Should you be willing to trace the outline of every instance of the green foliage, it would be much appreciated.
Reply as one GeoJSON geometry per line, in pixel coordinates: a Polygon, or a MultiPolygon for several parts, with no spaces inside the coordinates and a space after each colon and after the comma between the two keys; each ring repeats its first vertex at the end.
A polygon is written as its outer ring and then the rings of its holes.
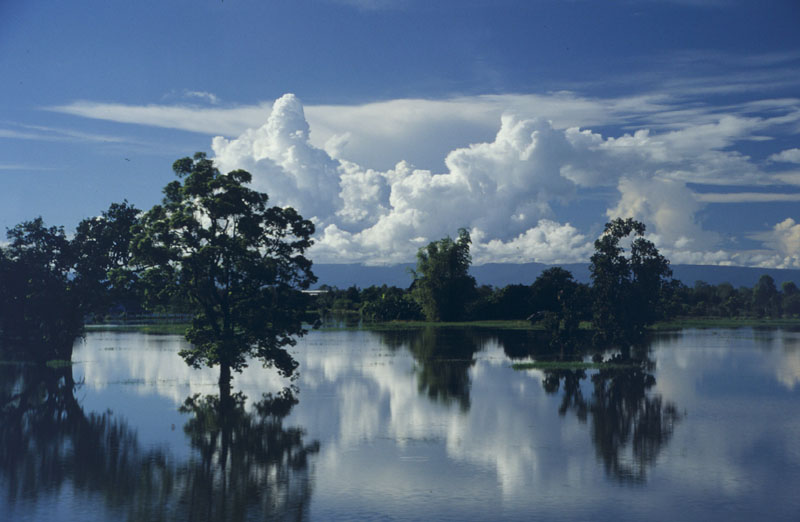
{"type": "Polygon", "coordinates": [[[654,244],[644,238],[645,225],[630,218],[624,220],[620,218],[606,224],[604,233],[595,243],[595,253],[591,258],[590,270],[593,283],[593,323],[597,330],[596,341],[600,344],[627,346],[638,341],[643,337],[646,326],[653,323],[663,315],[662,296],[672,274],[668,260],[660,254],[654,244]],[[620,241],[634,235],[630,248],[630,255],[626,256],[620,241]]]}
{"type": "Polygon", "coordinates": [[[295,344],[294,337],[304,334],[301,322],[306,300],[300,292],[316,280],[311,270],[311,261],[302,255],[311,245],[314,226],[291,208],[267,207],[268,196],[245,186],[252,180],[249,173],[239,169],[224,176],[203,153],[174,162],[173,169],[182,181],[173,181],[164,188],[164,201],[147,212],[135,230],[132,246],[134,258],[149,289],[145,297],[152,306],[180,297],[189,306],[194,318],[186,336],[193,346],[180,353],[192,367],[220,365],[220,386],[224,390],[229,387],[231,370],[240,371],[246,366],[248,357],[257,357],[267,366],[274,366],[283,376],[291,376],[298,364],[284,348],[295,344]]]}
{"type": "Polygon", "coordinates": [[[408,293],[399,288],[383,286],[379,287],[374,286],[363,290],[361,298],[363,302],[361,310],[363,318],[371,321],[382,322],[401,320],[416,320],[422,317],[421,309],[408,293]]]}
{"type": "Polygon", "coordinates": [[[466,315],[467,305],[473,298],[476,284],[474,278],[468,273],[471,262],[470,247],[471,241],[469,233],[463,227],[459,232],[458,239],[454,241],[449,236],[437,241],[432,242],[417,252],[417,268],[413,272],[414,278],[412,295],[421,308],[426,319],[432,321],[455,321],[464,319],[466,315]]]}

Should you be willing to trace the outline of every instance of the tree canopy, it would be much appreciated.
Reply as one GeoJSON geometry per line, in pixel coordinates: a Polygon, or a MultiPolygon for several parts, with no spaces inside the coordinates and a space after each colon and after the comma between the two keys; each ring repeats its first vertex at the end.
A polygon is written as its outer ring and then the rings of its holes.
{"type": "Polygon", "coordinates": [[[475,291],[476,281],[468,272],[471,262],[470,248],[471,240],[468,231],[462,228],[459,232],[457,241],[447,237],[430,243],[418,251],[416,271],[414,271],[413,294],[414,298],[420,306],[427,320],[434,321],[452,321],[464,319],[466,314],[466,306],[470,301],[475,291]]]}
{"type": "Polygon", "coordinates": [[[136,229],[132,244],[133,262],[139,266],[143,279],[152,283],[147,298],[150,303],[179,295],[186,300],[194,316],[186,337],[193,345],[180,353],[192,367],[220,366],[220,390],[229,390],[232,371],[242,371],[249,357],[257,357],[267,366],[274,366],[282,376],[292,376],[297,364],[285,348],[295,344],[295,337],[304,334],[301,321],[305,300],[300,291],[316,281],[311,269],[312,262],[303,255],[311,245],[314,225],[300,216],[293,208],[267,207],[268,195],[246,187],[252,176],[242,169],[222,174],[202,152],[193,157],[180,159],[172,167],[181,181],[170,182],[165,188],[163,202],[145,213],[136,229]]]}
{"type": "Polygon", "coordinates": [[[644,328],[658,319],[661,313],[661,296],[672,274],[668,260],[661,255],[653,243],[644,238],[645,225],[631,218],[625,219],[618,218],[606,224],[604,234],[595,241],[595,253],[591,258],[590,270],[593,283],[593,322],[597,331],[596,341],[603,344],[629,345],[641,339],[644,334],[644,328]],[[633,236],[630,246],[630,255],[626,256],[621,240],[633,236]]]}
{"type": "Polygon", "coordinates": [[[126,201],[120,203],[112,203],[107,211],[102,212],[100,216],[84,219],[79,223],[72,243],[75,254],[76,283],[81,286],[85,294],[83,299],[86,310],[101,313],[107,312],[112,305],[119,304],[129,311],[138,307],[139,299],[135,273],[129,270],[131,258],[130,245],[134,226],[138,224],[141,211],[126,201]]]}
{"type": "Polygon", "coordinates": [[[0,342],[4,351],[13,353],[15,357],[43,361],[51,359],[70,359],[74,340],[83,327],[82,301],[80,289],[70,276],[75,264],[74,251],[62,227],[46,227],[41,217],[20,224],[7,231],[9,243],[0,253],[0,342]]]}

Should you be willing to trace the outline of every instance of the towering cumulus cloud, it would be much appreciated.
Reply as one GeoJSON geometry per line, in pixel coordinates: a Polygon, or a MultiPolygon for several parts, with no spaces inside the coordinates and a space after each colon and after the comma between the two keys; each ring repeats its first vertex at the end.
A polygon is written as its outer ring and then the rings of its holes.
{"type": "Polygon", "coordinates": [[[271,196],[277,195],[281,198],[274,202],[299,208],[304,214],[323,221],[329,219],[342,204],[336,195],[339,182],[339,163],[331,158],[323,151],[312,146],[309,141],[309,126],[305,118],[303,108],[295,96],[288,94],[275,101],[266,123],[260,128],[247,130],[238,138],[230,141],[220,137],[213,138],[212,148],[216,156],[215,160],[223,172],[240,168],[251,172],[254,176],[254,185],[256,189],[266,192],[271,196]]]}
{"type": "Polygon", "coordinates": [[[584,259],[586,255],[586,237],[568,224],[559,224],[552,220],[551,202],[570,199],[577,184],[561,174],[561,169],[573,146],[563,131],[554,130],[549,122],[537,119],[521,120],[508,116],[502,118],[500,129],[493,142],[476,144],[450,152],[446,159],[447,172],[439,173],[417,169],[402,161],[386,172],[367,169],[344,159],[335,159],[309,142],[310,130],[300,103],[294,95],[286,94],[275,102],[265,124],[261,128],[248,130],[236,139],[214,138],[212,146],[217,162],[223,171],[242,168],[253,173],[255,187],[270,194],[275,204],[295,206],[304,215],[313,216],[319,230],[314,255],[320,261],[357,261],[369,263],[403,262],[411,260],[419,247],[463,227],[471,229],[476,239],[476,253],[489,259],[494,251],[507,261],[566,261],[584,259]]]}
{"type": "MultiPolygon", "coordinates": [[[[699,145],[696,127],[654,135],[644,129],[612,139],[577,127],[560,129],[547,120],[504,115],[494,140],[454,149],[446,155],[444,172],[420,169],[402,160],[389,170],[373,170],[343,156],[335,135],[326,145],[328,152],[310,143],[310,128],[300,101],[289,93],[275,102],[262,127],[245,131],[237,139],[213,138],[212,147],[222,171],[244,168],[253,174],[255,187],[270,194],[273,204],[293,206],[316,222],[318,232],[312,254],[317,262],[395,263],[413,261],[417,248],[466,226],[472,233],[474,261],[563,263],[586,261],[591,254],[593,241],[607,218],[631,216],[644,221],[658,246],[681,262],[729,263],[732,255],[714,247],[719,238],[699,227],[694,215],[705,205],[685,184],[690,181],[714,183],[720,168],[724,168],[726,182],[749,182],[755,171],[745,158],[721,151],[747,122],[723,120],[703,127],[704,144],[699,145]],[[592,227],[583,231],[557,219],[557,213],[581,207],[588,199],[595,209],[578,212],[592,227]]],[[[783,222],[767,238],[791,265],[796,232],[794,223],[783,222]]]]}

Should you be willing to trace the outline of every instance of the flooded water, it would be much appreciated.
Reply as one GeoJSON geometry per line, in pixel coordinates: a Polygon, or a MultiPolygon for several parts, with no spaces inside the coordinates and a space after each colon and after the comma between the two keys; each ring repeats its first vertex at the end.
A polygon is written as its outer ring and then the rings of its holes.
{"type": "Polygon", "coordinates": [[[450,329],[392,331],[312,331],[292,350],[300,365],[300,377],[292,384],[256,364],[234,377],[237,405],[224,411],[219,407],[216,370],[191,370],[177,354],[184,342],[181,337],[109,332],[92,332],[76,345],[72,367],[42,368],[0,364],[0,520],[366,520],[800,520],[800,333],[786,330],[689,330],[657,336],[638,364],[604,369],[514,370],[513,361],[537,355],[536,341],[529,332],[450,329]],[[281,391],[290,384],[296,388],[294,398],[281,391]]]}

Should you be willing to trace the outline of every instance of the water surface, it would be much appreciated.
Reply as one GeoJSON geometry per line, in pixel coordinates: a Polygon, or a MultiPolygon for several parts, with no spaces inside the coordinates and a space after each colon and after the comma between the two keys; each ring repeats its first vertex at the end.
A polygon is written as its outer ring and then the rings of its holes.
{"type": "Polygon", "coordinates": [[[73,367],[40,369],[28,366],[0,365],[1,405],[0,518],[12,520],[332,519],[547,520],[603,519],[608,520],[711,520],[800,520],[800,333],[786,330],[688,330],[656,336],[640,363],[624,370],[513,370],[513,359],[545,356],[530,332],[450,329],[390,331],[312,331],[292,350],[300,363],[300,378],[291,384],[257,363],[234,377],[238,406],[220,414],[215,370],[191,370],[176,353],[184,343],[181,337],[109,332],[92,332],[76,345],[73,367]],[[293,399],[281,391],[289,384],[297,388],[293,399]]]}

